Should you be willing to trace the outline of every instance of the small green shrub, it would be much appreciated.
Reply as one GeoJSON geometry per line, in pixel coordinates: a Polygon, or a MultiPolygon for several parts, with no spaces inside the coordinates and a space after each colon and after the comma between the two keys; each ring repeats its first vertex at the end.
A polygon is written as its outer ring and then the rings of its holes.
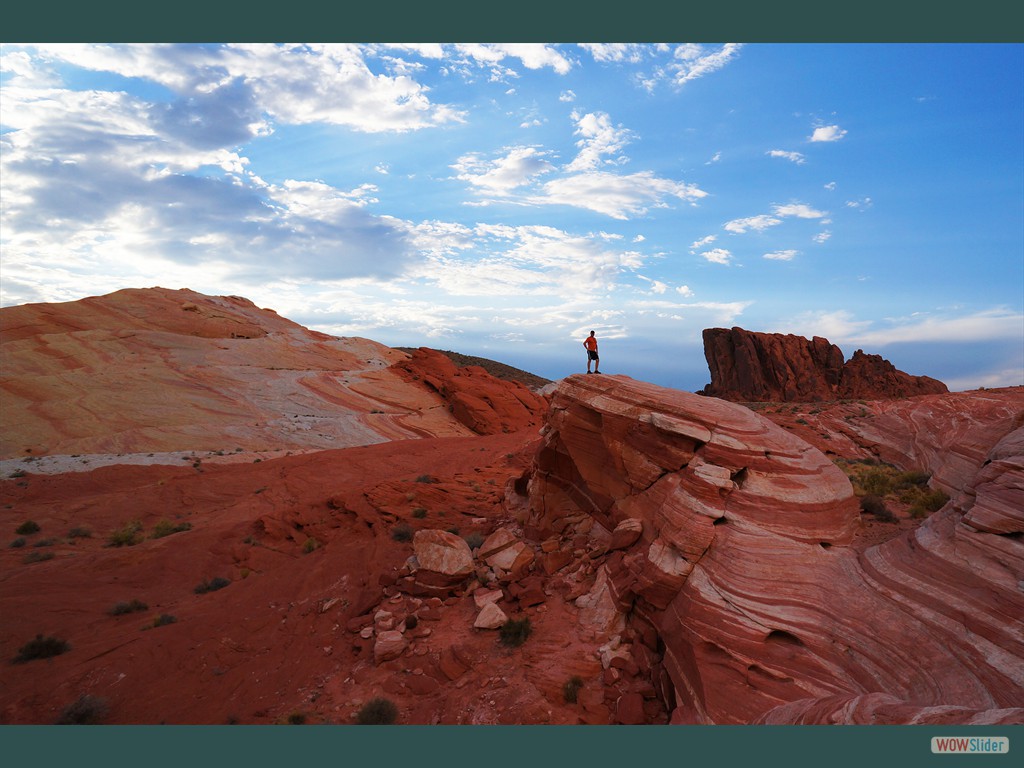
{"type": "Polygon", "coordinates": [[[473,550],[478,549],[483,543],[485,539],[480,533],[473,533],[466,536],[465,540],[470,549],[473,550]]]}
{"type": "Polygon", "coordinates": [[[949,500],[949,496],[944,492],[938,489],[931,489],[922,493],[916,501],[911,506],[909,512],[913,518],[921,518],[942,508],[949,500]]]}
{"type": "Polygon", "coordinates": [[[427,515],[427,510],[422,507],[417,507],[412,510],[412,517],[419,519],[424,519],[427,515]]]}
{"type": "Polygon", "coordinates": [[[393,540],[400,542],[410,542],[413,538],[414,532],[412,527],[405,523],[401,523],[392,530],[391,536],[393,540]]]}
{"type": "Polygon", "coordinates": [[[563,698],[566,703],[576,703],[578,698],[578,692],[583,686],[583,679],[579,676],[572,676],[563,686],[563,698]]]}
{"type": "Polygon", "coordinates": [[[85,725],[98,723],[105,717],[109,710],[106,699],[83,694],[74,702],[63,709],[59,718],[54,723],[58,725],[85,725]]]}
{"type": "Polygon", "coordinates": [[[203,594],[221,589],[230,585],[230,580],[220,577],[216,577],[212,579],[204,581],[195,587],[194,590],[195,594],[203,594]]]}
{"type": "Polygon", "coordinates": [[[19,648],[18,655],[14,658],[13,663],[24,663],[32,660],[48,658],[63,654],[70,649],[70,645],[65,641],[52,636],[37,634],[35,638],[19,648]]]}
{"type": "Polygon", "coordinates": [[[305,542],[303,546],[303,551],[306,555],[316,550],[320,546],[318,541],[314,538],[310,537],[305,542]]]}
{"type": "Polygon", "coordinates": [[[186,531],[191,529],[191,524],[187,522],[175,523],[165,518],[157,522],[149,538],[156,539],[168,536],[180,532],[186,531]]]}
{"type": "Polygon", "coordinates": [[[499,636],[501,644],[507,647],[518,647],[524,644],[530,635],[532,631],[531,621],[527,616],[521,619],[511,619],[501,626],[499,630],[499,636]]]}
{"type": "Polygon", "coordinates": [[[68,531],[67,537],[70,539],[85,538],[89,538],[93,535],[89,529],[82,527],[75,527],[68,531]]]}
{"type": "Polygon", "coordinates": [[[148,605],[145,603],[136,599],[129,601],[124,601],[116,603],[110,610],[109,613],[114,616],[121,615],[148,610],[148,605]]]}
{"type": "Polygon", "coordinates": [[[114,547],[131,546],[139,543],[142,526],[139,521],[135,520],[126,523],[120,528],[112,532],[108,538],[108,546],[114,547]]]}
{"type": "Polygon", "coordinates": [[[433,483],[438,482],[431,475],[427,474],[419,475],[415,480],[415,482],[420,483],[433,483]]]}
{"type": "Polygon", "coordinates": [[[11,548],[21,548],[25,546],[27,542],[25,538],[19,537],[11,542],[9,546],[11,548]]]}
{"type": "Polygon", "coordinates": [[[292,712],[287,716],[286,721],[288,725],[301,725],[307,723],[307,718],[305,714],[301,712],[292,712]]]}
{"type": "Polygon", "coordinates": [[[40,552],[31,552],[22,559],[24,563],[28,564],[50,560],[55,556],[53,552],[40,552]]]}
{"type": "Polygon", "coordinates": [[[41,539],[33,544],[33,548],[40,548],[52,546],[55,543],[53,539],[41,539]]]}
{"type": "Polygon", "coordinates": [[[15,529],[15,533],[20,536],[29,535],[36,533],[42,529],[34,520],[27,520],[21,524],[15,529]]]}
{"type": "Polygon", "coordinates": [[[356,722],[361,725],[389,725],[394,723],[398,716],[398,708],[392,701],[381,697],[376,697],[365,704],[359,711],[356,717],[356,722]]]}
{"type": "Polygon", "coordinates": [[[896,518],[888,508],[883,499],[876,495],[871,494],[861,498],[860,503],[860,507],[861,511],[872,515],[885,522],[896,522],[896,518]]]}
{"type": "Polygon", "coordinates": [[[164,626],[175,623],[177,621],[175,616],[168,614],[161,614],[157,617],[156,617],[150,626],[154,628],[164,626]]]}

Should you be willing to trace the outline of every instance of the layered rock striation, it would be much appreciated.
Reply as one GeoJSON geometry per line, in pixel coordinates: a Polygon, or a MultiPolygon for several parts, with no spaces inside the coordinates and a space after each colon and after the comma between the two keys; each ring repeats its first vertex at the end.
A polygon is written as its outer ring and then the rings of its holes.
{"type": "Polygon", "coordinates": [[[943,393],[949,391],[943,383],[925,376],[913,376],[900,371],[880,356],[867,354],[858,349],[846,363],[841,349],[824,338],[816,336],[809,340],[801,336],[753,332],[735,327],[731,329],[713,328],[703,330],[704,349],[712,380],[703,390],[704,394],[733,401],[752,402],[780,401],[803,402],[853,398],[866,399],[904,398],[918,395],[943,393]]]}
{"type": "Polygon", "coordinates": [[[820,451],[744,407],[716,399],[661,388],[619,376],[565,378],[553,395],[550,422],[530,480],[525,532],[536,537],[582,535],[617,546],[605,562],[608,591],[618,610],[633,624],[654,629],[663,648],[674,722],[710,723],[791,722],[893,722],[932,721],[946,707],[964,722],[1024,722],[1024,597],[1019,580],[1024,570],[1024,478],[1018,434],[1008,433],[989,451],[987,464],[975,467],[974,496],[948,505],[907,535],[859,552],[850,545],[861,522],[847,477],[820,451]],[[642,529],[633,543],[624,530],[642,529]]]}

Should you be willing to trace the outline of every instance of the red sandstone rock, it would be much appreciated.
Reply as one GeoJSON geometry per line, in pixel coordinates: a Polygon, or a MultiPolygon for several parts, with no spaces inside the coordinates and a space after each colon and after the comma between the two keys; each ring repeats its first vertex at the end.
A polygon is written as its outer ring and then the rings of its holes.
{"type": "MultiPolygon", "coordinates": [[[[587,598],[590,611],[606,587],[618,608],[653,624],[666,646],[664,666],[671,678],[680,714],[672,722],[749,723],[788,702],[881,691],[904,703],[894,720],[904,722],[955,703],[958,717],[989,717],[990,711],[1011,709],[1024,698],[1024,685],[1018,675],[1024,652],[1024,602],[1017,581],[1024,570],[1024,548],[1018,535],[995,533],[1020,529],[1024,506],[1018,504],[1020,435],[1011,434],[986,451],[991,458],[974,485],[977,528],[968,524],[970,509],[951,504],[910,533],[860,552],[850,546],[859,521],[849,482],[818,450],[741,406],[643,384],[620,376],[570,377],[553,394],[551,420],[531,483],[529,529],[570,536],[588,520],[611,532],[626,517],[643,520],[643,533],[633,546],[608,558],[608,579],[587,598]]],[[[823,709],[777,710],[775,718],[819,717],[823,709]]]]}
{"type": "Polygon", "coordinates": [[[515,431],[531,426],[540,426],[547,409],[546,399],[520,383],[496,378],[480,367],[471,365],[460,368],[448,357],[439,351],[419,347],[408,359],[395,363],[394,368],[406,381],[418,382],[448,405],[454,418],[477,434],[490,434],[515,431]]]}
{"type": "Polygon", "coordinates": [[[704,352],[711,374],[711,383],[703,389],[704,394],[734,401],[753,402],[780,401],[788,402],[834,400],[850,398],[875,399],[905,398],[917,395],[943,393],[948,390],[942,382],[923,376],[912,376],[899,371],[890,363],[877,355],[868,355],[859,349],[845,364],[842,350],[819,336],[809,340],[801,336],[753,332],[738,328],[711,328],[703,330],[704,352]]]}

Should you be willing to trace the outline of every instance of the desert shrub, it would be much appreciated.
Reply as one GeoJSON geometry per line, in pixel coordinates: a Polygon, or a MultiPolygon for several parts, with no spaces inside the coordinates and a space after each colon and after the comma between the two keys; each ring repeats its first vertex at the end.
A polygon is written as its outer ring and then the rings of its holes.
{"type": "Polygon", "coordinates": [[[168,614],[161,614],[155,618],[151,625],[152,628],[160,627],[175,623],[177,621],[175,616],[168,614]]]}
{"type": "Polygon", "coordinates": [[[31,552],[22,559],[24,563],[28,564],[45,561],[55,558],[53,552],[37,552],[31,552]]]}
{"type": "Polygon", "coordinates": [[[307,719],[305,714],[301,712],[292,712],[287,716],[286,721],[288,725],[301,725],[306,723],[307,719]]]}
{"type": "Polygon", "coordinates": [[[120,528],[112,532],[108,537],[108,546],[117,547],[136,545],[140,540],[140,533],[142,529],[141,522],[134,520],[126,523],[120,528]]]}
{"type": "Polygon", "coordinates": [[[95,724],[101,721],[106,715],[109,709],[105,699],[85,694],[81,696],[74,702],[65,707],[55,724],[60,725],[80,725],[95,724]]]}
{"type": "Polygon", "coordinates": [[[905,471],[897,474],[894,479],[894,486],[896,490],[900,490],[911,487],[926,487],[932,476],[928,473],[917,471],[905,471]]]}
{"type": "Polygon", "coordinates": [[[38,548],[53,546],[54,542],[55,543],[53,539],[41,539],[33,544],[33,547],[38,548]]]}
{"type": "Polygon", "coordinates": [[[21,548],[25,546],[27,542],[25,538],[19,537],[11,542],[9,546],[11,548],[21,548]]]}
{"type": "Polygon", "coordinates": [[[191,524],[187,522],[175,523],[165,518],[157,522],[150,535],[150,538],[155,539],[161,538],[176,533],[186,531],[191,529],[191,524]]]}
{"type": "Polygon", "coordinates": [[[413,538],[414,532],[412,527],[405,523],[403,523],[396,526],[392,531],[391,536],[393,540],[400,542],[410,542],[413,538]]]}
{"type": "Polygon", "coordinates": [[[205,580],[194,588],[195,594],[203,594],[221,589],[230,585],[230,580],[220,577],[216,577],[210,580],[205,580]]]}
{"type": "Polygon", "coordinates": [[[432,483],[436,482],[432,476],[428,474],[424,474],[419,476],[415,479],[415,482],[420,483],[432,483]]]}
{"type": "Polygon", "coordinates": [[[888,508],[883,499],[879,496],[872,494],[861,497],[860,504],[861,511],[872,515],[885,522],[895,522],[896,518],[888,508]]]}
{"type": "Polygon", "coordinates": [[[865,495],[872,495],[883,497],[892,490],[892,478],[890,474],[881,469],[871,469],[864,472],[860,477],[860,485],[865,495]]]}
{"type": "Polygon", "coordinates": [[[122,615],[135,612],[141,612],[149,609],[146,603],[133,598],[131,601],[122,601],[115,604],[108,612],[112,615],[122,615]]]}
{"type": "Polygon", "coordinates": [[[15,533],[20,536],[33,534],[42,529],[34,520],[27,520],[21,524],[15,529],[15,533]]]}
{"type": "Polygon", "coordinates": [[[394,723],[398,716],[398,707],[391,701],[382,697],[376,697],[365,704],[357,713],[356,722],[361,725],[389,725],[394,723]]]}
{"type": "Polygon", "coordinates": [[[583,681],[581,677],[577,676],[572,676],[563,686],[563,698],[566,703],[576,703],[579,691],[583,686],[583,681]]]}
{"type": "Polygon", "coordinates": [[[70,649],[70,645],[65,641],[52,636],[37,634],[35,638],[19,648],[18,655],[14,658],[13,663],[24,663],[32,660],[48,658],[63,654],[70,649]]]}
{"type": "Polygon", "coordinates": [[[421,519],[425,518],[427,515],[427,510],[422,507],[417,507],[412,510],[412,515],[414,518],[421,519]]]}
{"type": "Polygon", "coordinates": [[[532,632],[532,628],[530,620],[527,616],[521,619],[511,619],[501,626],[499,630],[499,637],[501,644],[507,647],[519,647],[525,642],[532,632]]]}
{"type": "Polygon", "coordinates": [[[909,512],[913,518],[919,518],[924,517],[931,513],[940,510],[949,500],[949,496],[944,492],[938,489],[931,489],[921,493],[919,497],[910,507],[909,512]]]}
{"type": "Polygon", "coordinates": [[[310,537],[304,543],[303,548],[303,552],[306,554],[310,553],[317,549],[320,545],[317,539],[310,537]]]}
{"type": "Polygon", "coordinates": [[[82,527],[75,527],[70,529],[67,535],[68,539],[89,538],[93,535],[89,529],[82,527]]]}
{"type": "Polygon", "coordinates": [[[473,533],[466,536],[465,540],[470,549],[474,550],[480,547],[483,543],[485,539],[480,533],[473,533]]]}

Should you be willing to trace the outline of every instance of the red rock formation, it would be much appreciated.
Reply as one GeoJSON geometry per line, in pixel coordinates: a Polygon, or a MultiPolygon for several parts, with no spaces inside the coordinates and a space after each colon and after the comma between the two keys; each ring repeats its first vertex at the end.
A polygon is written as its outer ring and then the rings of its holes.
{"type": "Polygon", "coordinates": [[[471,433],[431,397],[387,368],[406,354],[363,338],[335,338],[310,330],[238,297],[210,297],[189,290],[134,289],[62,304],[37,304],[0,308],[0,394],[4,401],[0,422],[0,457],[193,450],[208,451],[333,448],[424,436],[466,435],[471,433]]]}
{"type": "Polygon", "coordinates": [[[952,503],[909,534],[860,552],[849,545],[860,522],[849,482],[821,452],[742,406],[635,382],[622,376],[571,376],[553,394],[551,422],[530,485],[528,531],[571,538],[582,531],[602,541],[625,519],[640,519],[644,532],[633,546],[608,556],[609,585],[620,610],[656,628],[665,647],[664,667],[671,679],[676,708],[672,722],[737,723],[831,719],[838,699],[885,693],[888,722],[909,722],[952,704],[961,720],[1024,722],[1024,680],[1020,675],[1024,653],[1024,601],[1017,582],[1024,569],[1019,436],[1008,437],[994,449],[975,487],[978,498],[969,509],[952,503]],[[807,700],[829,704],[796,705],[807,700]]]}
{"type": "Polygon", "coordinates": [[[547,410],[547,400],[520,383],[496,378],[479,366],[472,365],[459,367],[443,353],[427,348],[418,348],[408,359],[397,362],[393,367],[408,381],[419,381],[429,391],[438,395],[445,403],[456,420],[477,434],[489,434],[514,431],[527,427],[540,425],[547,410]]]}
{"type": "Polygon", "coordinates": [[[760,333],[739,329],[710,328],[703,331],[705,356],[711,373],[711,383],[703,389],[704,394],[734,401],[751,402],[781,401],[802,402],[857,398],[867,399],[911,397],[917,395],[947,392],[945,385],[931,378],[904,374],[878,355],[866,355],[859,349],[845,365],[842,350],[822,337],[806,338],[794,335],[760,333]]]}

